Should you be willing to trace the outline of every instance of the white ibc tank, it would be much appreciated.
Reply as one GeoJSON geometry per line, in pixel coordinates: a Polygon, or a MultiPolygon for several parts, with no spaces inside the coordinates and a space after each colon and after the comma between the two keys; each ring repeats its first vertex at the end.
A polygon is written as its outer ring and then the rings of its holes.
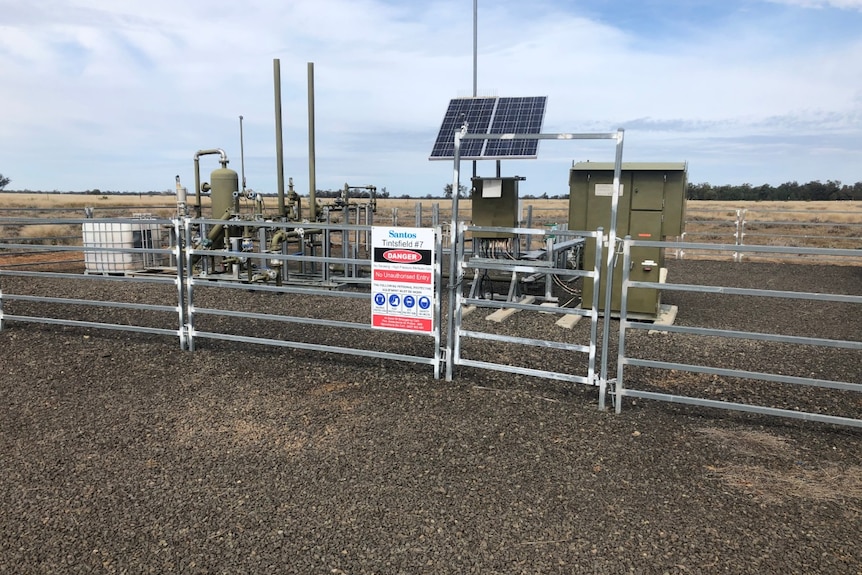
{"type": "Polygon", "coordinates": [[[159,255],[150,253],[90,250],[85,248],[108,248],[123,249],[146,248],[159,249],[161,242],[158,224],[143,222],[102,222],[95,221],[83,223],[83,238],[85,265],[85,272],[105,274],[147,269],[155,266],[160,259],[159,255]]]}

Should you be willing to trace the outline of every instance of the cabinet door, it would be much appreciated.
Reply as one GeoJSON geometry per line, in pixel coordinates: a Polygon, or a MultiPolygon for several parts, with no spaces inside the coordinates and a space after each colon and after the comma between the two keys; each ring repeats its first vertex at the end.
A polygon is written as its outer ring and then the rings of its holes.
{"type": "MultiPolygon", "coordinates": [[[[631,263],[630,278],[634,281],[659,282],[663,248],[639,246],[634,246],[631,251],[631,263]]],[[[636,240],[657,241],[661,240],[663,213],[658,211],[632,211],[631,215],[630,230],[631,237],[636,240]]],[[[653,288],[633,288],[629,291],[628,308],[629,313],[657,315],[660,303],[660,290],[653,288]]]]}
{"type": "Polygon", "coordinates": [[[633,174],[631,205],[631,210],[647,210],[662,211],[664,204],[665,172],[661,170],[653,171],[638,171],[633,174]]]}
{"type": "Polygon", "coordinates": [[[658,211],[637,211],[633,210],[630,215],[629,234],[634,240],[659,241],[662,239],[661,235],[662,231],[663,213],[658,211]]]}

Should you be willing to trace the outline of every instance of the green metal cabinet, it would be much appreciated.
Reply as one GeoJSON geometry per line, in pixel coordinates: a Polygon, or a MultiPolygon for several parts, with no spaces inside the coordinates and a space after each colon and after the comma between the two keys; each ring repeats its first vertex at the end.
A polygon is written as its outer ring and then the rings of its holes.
{"type": "MultiPolygon", "coordinates": [[[[497,227],[514,228],[518,227],[518,203],[519,199],[518,182],[525,178],[517,177],[485,178],[473,178],[472,213],[472,224],[479,227],[497,227]]],[[[509,238],[514,237],[514,233],[496,232],[473,232],[473,238],[509,238]]]]}
{"type": "MultiPolygon", "coordinates": [[[[685,163],[623,163],[620,180],[621,192],[618,201],[616,227],[618,237],[630,236],[635,239],[658,241],[668,236],[679,236],[684,229],[685,195],[687,180],[687,168],[685,163]]],[[[612,207],[613,177],[614,166],[610,163],[575,163],[570,172],[569,229],[593,231],[601,227],[609,233],[612,207]]],[[[635,281],[659,282],[664,261],[664,248],[633,247],[630,278],[635,281]]],[[[627,309],[629,313],[655,317],[660,310],[660,290],[651,288],[630,289],[627,309]]],[[[611,299],[611,313],[619,312],[621,305],[621,275],[622,257],[616,263],[611,299]]],[[[592,278],[584,278],[582,301],[585,308],[591,308],[594,287],[592,278]]],[[[589,239],[585,245],[584,261],[594,262],[596,248],[594,239],[589,239]]],[[[599,287],[599,307],[603,312],[605,303],[605,280],[599,287]]]]}

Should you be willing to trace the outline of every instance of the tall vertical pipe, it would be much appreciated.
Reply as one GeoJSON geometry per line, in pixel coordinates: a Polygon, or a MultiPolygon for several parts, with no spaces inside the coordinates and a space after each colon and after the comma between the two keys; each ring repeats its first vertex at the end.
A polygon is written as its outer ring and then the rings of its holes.
{"type": "Polygon", "coordinates": [[[246,189],[246,180],[244,166],[244,148],[243,125],[243,116],[239,114],[240,138],[241,164],[241,183],[243,195],[245,195],[246,189]]]}
{"type": "MultiPolygon", "coordinates": [[[[604,410],[605,404],[605,393],[608,375],[608,357],[610,324],[612,300],[612,294],[614,282],[614,270],[616,261],[617,231],[617,220],[621,181],[622,159],[624,136],[624,131],[621,127],[617,132],[612,195],[611,200],[611,211],[607,241],[604,316],[601,357],[602,361],[599,380],[600,392],[599,408],[604,410]]],[[[615,399],[617,412],[621,409],[622,396],[616,395],[615,399]]],[[[596,241],[603,241],[603,238],[597,238],[596,241]]]]}
{"type": "Polygon", "coordinates": [[[307,66],[308,74],[308,134],[309,156],[309,220],[316,221],[316,169],[315,146],[314,101],[314,66],[313,62],[308,62],[307,66]]]}
{"type": "Polygon", "coordinates": [[[201,184],[199,161],[199,156],[196,154],[194,158],[195,186],[195,218],[202,218],[201,184]]]}
{"type": "Polygon", "coordinates": [[[283,152],[282,129],[282,101],[281,94],[280,63],[280,59],[273,59],[274,86],[275,112],[276,140],[277,181],[278,209],[278,213],[280,217],[285,217],[284,186],[284,169],[283,152]]]}

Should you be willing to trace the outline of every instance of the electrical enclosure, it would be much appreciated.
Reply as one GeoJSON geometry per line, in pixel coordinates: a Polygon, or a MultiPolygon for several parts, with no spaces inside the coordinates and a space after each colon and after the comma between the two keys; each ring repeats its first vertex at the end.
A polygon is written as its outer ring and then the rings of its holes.
{"type": "MultiPolygon", "coordinates": [[[[518,182],[525,179],[516,175],[515,177],[486,178],[473,178],[472,213],[473,225],[480,227],[497,227],[514,228],[518,227],[518,211],[519,199],[518,182]]],[[[503,232],[473,232],[473,238],[512,238],[516,234],[503,232]]]]}
{"type": "MultiPolygon", "coordinates": [[[[621,186],[617,210],[616,231],[619,238],[630,236],[634,239],[658,241],[670,236],[680,236],[684,230],[685,194],[687,183],[687,167],[685,163],[622,163],[621,186]]],[[[606,238],[610,228],[614,165],[610,163],[580,162],[571,167],[569,182],[570,192],[569,229],[592,231],[603,228],[606,238]]],[[[660,283],[664,264],[664,248],[636,246],[632,248],[632,266],[630,280],[660,283]]],[[[660,308],[660,290],[651,288],[629,289],[627,312],[652,317],[658,316],[660,308]]],[[[619,313],[621,304],[621,275],[622,257],[616,260],[611,298],[611,313],[619,313]]],[[[592,278],[584,278],[582,301],[585,308],[591,307],[594,285],[592,278]]],[[[585,246],[584,261],[594,262],[596,248],[595,239],[588,238],[585,246]]],[[[606,281],[603,274],[599,294],[599,309],[604,312],[606,281]]]]}

